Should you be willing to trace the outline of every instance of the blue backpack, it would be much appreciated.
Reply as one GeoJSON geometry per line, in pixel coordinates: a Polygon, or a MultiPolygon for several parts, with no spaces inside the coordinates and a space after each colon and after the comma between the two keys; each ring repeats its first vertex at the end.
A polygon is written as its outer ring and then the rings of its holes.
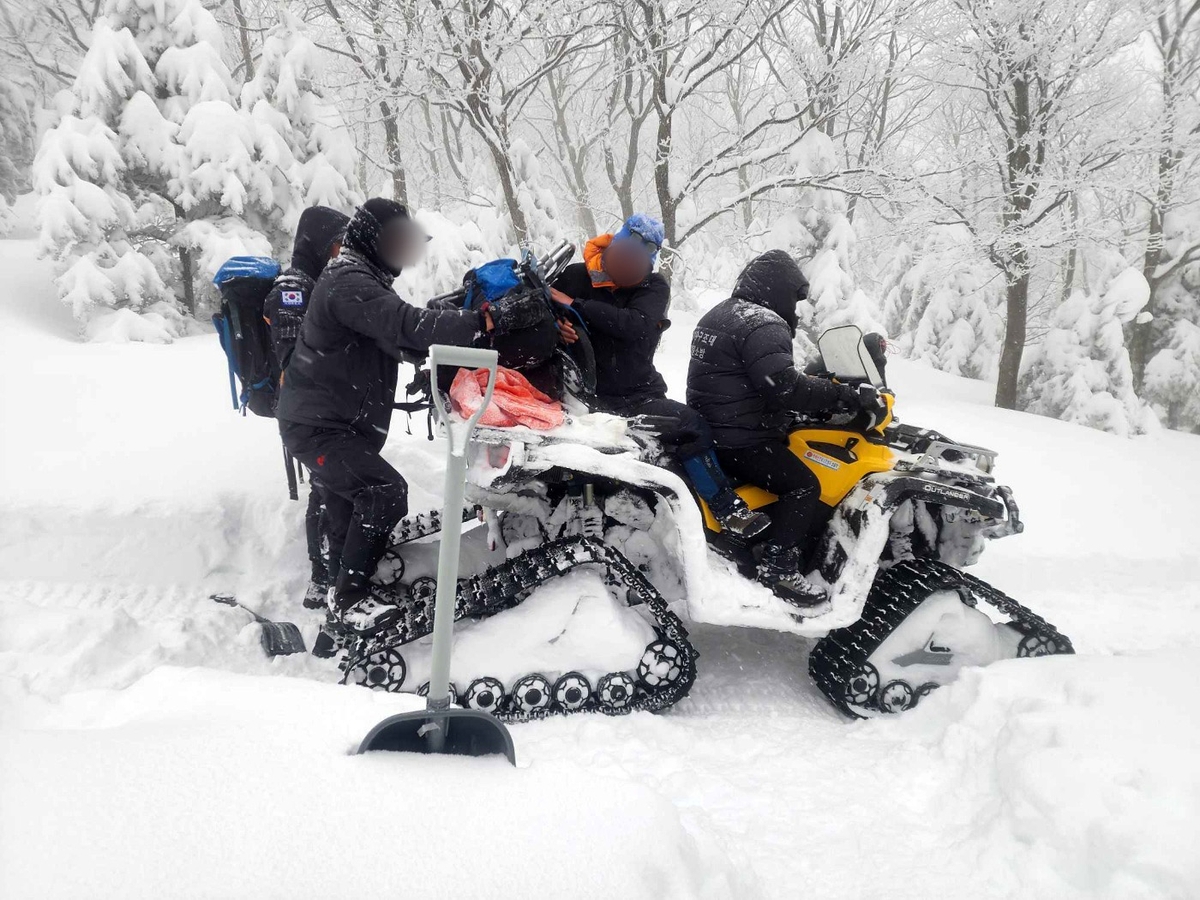
{"type": "Polygon", "coordinates": [[[222,265],[213,280],[222,297],[221,310],[212,317],[227,363],[231,396],[234,408],[245,415],[247,409],[259,416],[274,417],[280,373],[272,347],[269,326],[264,317],[264,304],[281,270],[279,263],[267,257],[232,257],[222,265]]]}

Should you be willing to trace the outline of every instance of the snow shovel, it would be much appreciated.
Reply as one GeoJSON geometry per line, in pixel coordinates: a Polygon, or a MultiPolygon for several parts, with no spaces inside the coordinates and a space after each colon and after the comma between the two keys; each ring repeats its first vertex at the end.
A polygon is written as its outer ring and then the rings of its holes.
{"type": "Polygon", "coordinates": [[[268,656],[273,657],[306,652],[306,647],[302,636],[297,626],[290,622],[276,622],[269,620],[240,603],[234,596],[225,594],[215,594],[210,597],[213,601],[227,606],[239,608],[249,613],[261,627],[260,640],[263,649],[268,656]]]}
{"type": "Polygon", "coordinates": [[[434,619],[432,658],[427,707],[424,711],[399,714],[381,721],[364,739],[357,752],[384,750],[474,756],[502,754],[515,766],[515,751],[508,729],[487,712],[450,707],[449,680],[461,534],[461,528],[452,524],[459,521],[464,497],[468,446],[475,427],[491,399],[496,379],[497,351],[434,345],[430,351],[430,373],[436,386],[439,365],[489,369],[488,383],[479,409],[466,423],[452,423],[446,405],[448,401],[435,391],[433,407],[447,434],[448,450],[445,480],[443,522],[447,523],[440,545],[434,619]]]}

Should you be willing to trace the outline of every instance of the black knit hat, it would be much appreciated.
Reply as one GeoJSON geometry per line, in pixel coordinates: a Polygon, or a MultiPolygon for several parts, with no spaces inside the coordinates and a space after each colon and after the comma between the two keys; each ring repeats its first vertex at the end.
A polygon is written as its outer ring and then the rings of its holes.
{"type": "Polygon", "coordinates": [[[371,198],[363,203],[356,211],[347,228],[344,243],[345,247],[394,275],[398,275],[399,271],[385,262],[379,254],[379,238],[385,226],[396,218],[409,218],[408,210],[404,205],[394,200],[383,198],[371,198]]]}

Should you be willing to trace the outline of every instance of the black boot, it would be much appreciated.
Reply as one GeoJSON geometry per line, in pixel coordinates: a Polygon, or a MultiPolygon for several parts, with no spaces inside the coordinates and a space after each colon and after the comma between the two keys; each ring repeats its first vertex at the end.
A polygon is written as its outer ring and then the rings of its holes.
{"type": "Polygon", "coordinates": [[[741,537],[753,537],[763,532],[770,524],[770,518],[765,514],[750,510],[743,500],[737,495],[724,471],[721,467],[714,451],[710,449],[683,459],[682,464],[698,494],[707,502],[710,510],[723,528],[741,537]]]}
{"type": "Polygon", "coordinates": [[[785,548],[772,543],[766,546],[757,569],[757,580],[772,590],[775,594],[794,606],[804,609],[811,609],[827,601],[829,596],[824,589],[808,581],[800,571],[800,557],[797,548],[785,548]]]}
{"type": "Polygon", "coordinates": [[[752,538],[760,534],[769,527],[771,519],[764,513],[750,509],[743,499],[732,489],[724,488],[707,505],[722,528],[743,538],[752,538]]]}
{"type": "Polygon", "coordinates": [[[303,601],[303,607],[310,609],[326,609],[328,594],[331,586],[328,570],[323,560],[312,560],[312,571],[303,601]]]}
{"type": "Polygon", "coordinates": [[[395,624],[403,616],[399,598],[370,581],[367,574],[343,567],[335,587],[329,594],[328,604],[331,613],[341,626],[360,635],[368,636],[376,634],[395,624]]]}

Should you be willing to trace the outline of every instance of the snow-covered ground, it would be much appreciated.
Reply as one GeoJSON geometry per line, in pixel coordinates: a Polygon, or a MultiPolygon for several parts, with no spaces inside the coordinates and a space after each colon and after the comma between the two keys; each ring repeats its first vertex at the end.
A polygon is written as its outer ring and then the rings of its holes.
{"type": "MultiPolygon", "coordinates": [[[[206,600],[212,590],[231,590],[267,614],[300,622],[310,643],[319,619],[299,606],[305,569],[300,504],[287,502],[275,423],[232,414],[217,342],[210,334],[164,346],[76,344],[69,312],[50,302],[50,274],[28,241],[0,241],[0,564],[0,894],[3,898],[435,896],[479,897],[1186,898],[1200,896],[1200,698],[1200,478],[1200,438],[1165,432],[1132,440],[989,407],[990,388],[898,361],[890,366],[901,417],[1001,451],[997,473],[1014,488],[1028,531],[990,546],[976,572],[1042,614],[1075,640],[1079,657],[1009,662],[967,673],[908,715],[850,724],[829,707],[804,674],[810,640],[767,631],[694,627],[701,673],[690,697],[666,715],[581,716],[513,727],[519,768],[488,760],[348,755],[375,720],[416,705],[411,698],[336,686],[333,664],[311,658],[263,659],[249,617],[206,600]]],[[[437,506],[442,450],[397,422],[387,452],[411,480],[413,509],[437,506]]],[[[661,363],[679,396],[692,321],[682,315],[665,340],[661,363]]]]}

